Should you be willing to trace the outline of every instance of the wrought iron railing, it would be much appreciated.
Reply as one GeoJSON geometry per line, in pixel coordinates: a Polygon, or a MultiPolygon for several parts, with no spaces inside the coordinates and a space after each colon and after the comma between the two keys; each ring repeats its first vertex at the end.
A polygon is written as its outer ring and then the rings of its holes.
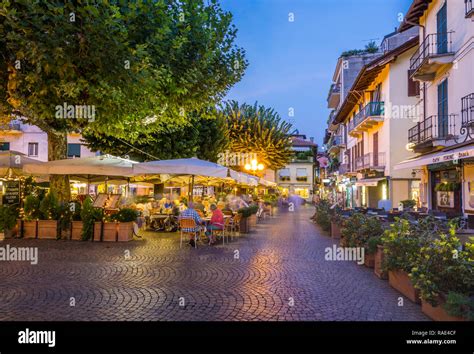
{"type": "Polygon", "coordinates": [[[439,55],[450,53],[452,52],[452,32],[447,32],[445,33],[436,33],[428,35],[420,45],[418,51],[416,51],[410,59],[410,68],[414,73],[421,66],[426,59],[439,55]]]}
{"type": "Polygon", "coordinates": [[[355,166],[356,170],[369,169],[374,169],[381,168],[385,167],[385,153],[383,152],[380,152],[376,153],[368,153],[355,159],[355,166]]]}
{"type": "Polygon", "coordinates": [[[417,145],[429,141],[438,139],[442,139],[447,140],[455,137],[455,131],[456,117],[455,113],[450,115],[434,115],[426,118],[422,121],[418,123],[413,127],[409,129],[408,134],[408,142],[417,145]]]}
{"type": "Polygon", "coordinates": [[[348,127],[349,132],[353,130],[364,121],[368,118],[372,116],[384,116],[384,102],[370,102],[357,113],[353,119],[349,122],[348,127]]]}
{"type": "Polygon", "coordinates": [[[474,93],[471,93],[461,99],[461,107],[462,126],[463,128],[474,125],[474,93]]]}

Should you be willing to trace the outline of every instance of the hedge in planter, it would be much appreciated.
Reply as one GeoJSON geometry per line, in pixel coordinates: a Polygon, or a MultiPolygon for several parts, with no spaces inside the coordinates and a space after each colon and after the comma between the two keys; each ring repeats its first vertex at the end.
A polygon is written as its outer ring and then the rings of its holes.
{"type": "Polygon", "coordinates": [[[135,222],[138,216],[138,211],[130,208],[122,208],[118,213],[111,215],[111,220],[118,222],[118,241],[131,241],[133,238],[133,222],[135,222]]]}
{"type": "Polygon", "coordinates": [[[84,241],[92,239],[94,234],[94,226],[95,222],[103,220],[103,210],[98,208],[94,208],[92,199],[89,196],[84,200],[80,214],[83,223],[82,236],[82,240],[84,241]]]}
{"type": "Polygon", "coordinates": [[[330,207],[331,207],[330,202],[324,199],[321,199],[316,205],[316,209],[314,217],[314,219],[319,226],[325,231],[329,232],[331,228],[331,217],[333,212],[330,207]]]}
{"type": "Polygon", "coordinates": [[[471,300],[474,295],[474,243],[466,243],[463,250],[460,240],[455,236],[456,225],[453,223],[448,234],[440,234],[439,239],[435,239],[420,249],[410,275],[415,287],[419,290],[422,301],[422,310],[429,316],[436,320],[454,320],[456,316],[472,319],[473,315],[472,301],[471,300]]]}
{"type": "Polygon", "coordinates": [[[18,217],[18,209],[13,206],[4,205],[0,205],[0,239],[11,237],[12,231],[16,224],[16,221],[18,217]]]}
{"type": "Polygon", "coordinates": [[[58,221],[60,214],[58,200],[54,193],[50,192],[42,199],[39,205],[40,218],[38,221],[38,238],[43,239],[57,239],[59,235],[58,230],[58,221]]]}

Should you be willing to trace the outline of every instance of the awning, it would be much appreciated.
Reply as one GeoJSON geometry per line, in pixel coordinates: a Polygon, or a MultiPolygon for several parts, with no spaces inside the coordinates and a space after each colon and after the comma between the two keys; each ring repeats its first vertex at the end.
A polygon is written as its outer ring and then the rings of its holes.
{"type": "Polygon", "coordinates": [[[367,187],[372,186],[376,187],[377,186],[379,181],[386,180],[386,179],[384,176],[383,178],[379,178],[363,179],[359,180],[354,184],[357,186],[365,186],[367,187]]]}
{"type": "Polygon", "coordinates": [[[394,166],[395,170],[405,169],[419,167],[421,166],[439,163],[448,162],[455,160],[469,158],[474,156],[474,146],[470,145],[471,146],[466,146],[449,151],[445,151],[426,155],[417,157],[403,161],[394,166]]]}

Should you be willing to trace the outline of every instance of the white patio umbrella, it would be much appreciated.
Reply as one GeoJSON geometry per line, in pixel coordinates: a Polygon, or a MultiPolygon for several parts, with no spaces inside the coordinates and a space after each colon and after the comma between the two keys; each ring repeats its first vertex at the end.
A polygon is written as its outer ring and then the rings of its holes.
{"type": "Polygon", "coordinates": [[[26,174],[31,174],[31,172],[25,170],[25,165],[30,165],[41,166],[44,162],[27,157],[25,154],[15,151],[0,151],[0,177],[4,177],[9,178],[15,177],[26,174]]]}
{"type": "Polygon", "coordinates": [[[222,178],[228,178],[229,170],[227,167],[211,162],[194,158],[186,158],[184,159],[177,159],[153,161],[137,164],[133,166],[133,171],[135,175],[157,175],[161,174],[176,175],[189,175],[222,178]]]}
{"type": "Polygon", "coordinates": [[[99,176],[128,177],[133,175],[133,165],[139,163],[134,161],[110,155],[98,156],[50,161],[39,165],[27,163],[24,164],[24,170],[29,173],[33,173],[53,175],[67,175],[85,178],[92,176],[99,176]]]}

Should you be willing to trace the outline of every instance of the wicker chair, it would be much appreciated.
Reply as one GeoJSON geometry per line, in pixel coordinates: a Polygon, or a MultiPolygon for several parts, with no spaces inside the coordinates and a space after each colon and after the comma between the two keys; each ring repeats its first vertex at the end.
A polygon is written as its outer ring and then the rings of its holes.
{"type": "Polygon", "coordinates": [[[198,235],[200,234],[200,231],[190,231],[192,232],[187,231],[183,231],[183,229],[197,229],[198,227],[196,224],[195,220],[190,218],[184,218],[179,220],[180,232],[180,249],[182,246],[182,242],[186,235],[192,235],[194,238],[195,248],[197,248],[198,235]]]}

